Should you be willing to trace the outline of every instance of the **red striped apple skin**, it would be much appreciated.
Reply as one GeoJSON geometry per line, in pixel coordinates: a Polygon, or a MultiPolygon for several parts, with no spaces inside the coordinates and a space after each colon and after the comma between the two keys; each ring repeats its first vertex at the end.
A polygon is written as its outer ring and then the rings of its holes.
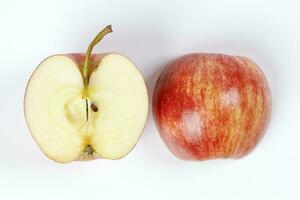
{"type": "Polygon", "coordinates": [[[264,134],[269,122],[271,113],[271,96],[267,81],[263,73],[255,63],[248,58],[216,54],[206,54],[196,53],[183,56],[168,65],[161,74],[156,84],[153,96],[153,112],[156,125],[162,138],[166,145],[173,154],[181,159],[192,160],[204,160],[220,158],[238,158],[242,157],[251,151],[257,144],[264,134]]]}
{"type": "MultiPolygon", "coordinates": [[[[103,57],[104,57],[110,53],[105,53],[103,54],[91,54],[90,60],[89,77],[91,74],[98,65],[103,57]]],[[[70,54],[63,54],[66,56],[72,59],[76,64],[79,68],[81,72],[84,62],[85,57],[85,53],[74,53],[70,54]]]]}

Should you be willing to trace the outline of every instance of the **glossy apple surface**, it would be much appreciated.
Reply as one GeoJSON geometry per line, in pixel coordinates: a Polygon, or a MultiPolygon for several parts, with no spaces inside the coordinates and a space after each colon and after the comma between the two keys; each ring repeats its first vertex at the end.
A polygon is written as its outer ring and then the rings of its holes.
{"type": "Polygon", "coordinates": [[[168,65],[161,74],[157,82],[153,96],[153,113],[156,125],[162,138],[166,145],[173,154],[181,159],[192,160],[203,160],[221,158],[239,158],[250,152],[256,145],[264,134],[269,122],[271,111],[271,96],[267,81],[263,73],[255,63],[249,59],[244,57],[231,56],[218,54],[206,54],[196,53],[183,56],[168,65]]]}

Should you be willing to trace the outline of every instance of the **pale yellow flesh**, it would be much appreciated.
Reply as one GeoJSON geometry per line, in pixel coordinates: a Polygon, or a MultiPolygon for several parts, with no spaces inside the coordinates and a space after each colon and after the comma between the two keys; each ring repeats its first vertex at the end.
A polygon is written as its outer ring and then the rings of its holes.
{"type": "Polygon", "coordinates": [[[122,157],[128,153],[134,146],[137,142],[143,130],[148,114],[148,96],[146,87],[143,78],[136,68],[133,63],[123,56],[118,54],[108,54],[101,61],[95,71],[91,75],[89,83],[89,121],[86,120],[86,101],[82,98],[83,86],[83,82],[81,74],[77,66],[71,59],[66,56],[52,56],[42,62],[33,75],[28,84],[25,97],[25,114],[28,125],[33,136],[44,153],[50,158],[59,162],[65,162],[97,156],[109,159],[117,159],[122,157]],[[85,150],[89,144],[94,151],[93,156],[86,154],[85,150]],[[91,106],[92,103],[98,107],[98,112],[92,111],[91,106]]]}

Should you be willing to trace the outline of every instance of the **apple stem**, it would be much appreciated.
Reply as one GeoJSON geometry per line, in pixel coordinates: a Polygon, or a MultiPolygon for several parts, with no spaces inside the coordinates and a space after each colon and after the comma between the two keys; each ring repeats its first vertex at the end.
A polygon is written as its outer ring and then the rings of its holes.
{"type": "Polygon", "coordinates": [[[99,32],[90,44],[87,49],[84,61],[83,70],[82,75],[83,73],[83,77],[85,92],[85,96],[87,96],[87,88],[89,80],[89,71],[90,59],[92,51],[95,45],[99,43],[103,38],[105,35],[112,32],[112,28],[110,24],[103,29],[103,30],[99,32]]]}

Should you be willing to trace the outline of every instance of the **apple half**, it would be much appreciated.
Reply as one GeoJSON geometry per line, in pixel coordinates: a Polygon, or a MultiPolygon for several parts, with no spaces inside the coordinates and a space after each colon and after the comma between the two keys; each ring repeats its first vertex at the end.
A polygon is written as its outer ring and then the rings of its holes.
{"type": "Polygon", "coordinates": [[[86,54],[76,54],[56,55],[46,58],[35,70],[30,79],[25,93],[24,106],[25,116],[28,126],[33,137],[46,156],[58,162],[66,163],[76,160],[89,160],[97,158],[112,159],[120,159],[131,151],[139,139],[141,135],[147,119],[149,106],[147,89],[143,78],[134,64],[127,58],[122,55],[113,53],[101,54],[91,54],[93,47],[108,33],[112,32],[111,26],[108,26],[100,32],[92,42],[87,50],[86,54]]]}

